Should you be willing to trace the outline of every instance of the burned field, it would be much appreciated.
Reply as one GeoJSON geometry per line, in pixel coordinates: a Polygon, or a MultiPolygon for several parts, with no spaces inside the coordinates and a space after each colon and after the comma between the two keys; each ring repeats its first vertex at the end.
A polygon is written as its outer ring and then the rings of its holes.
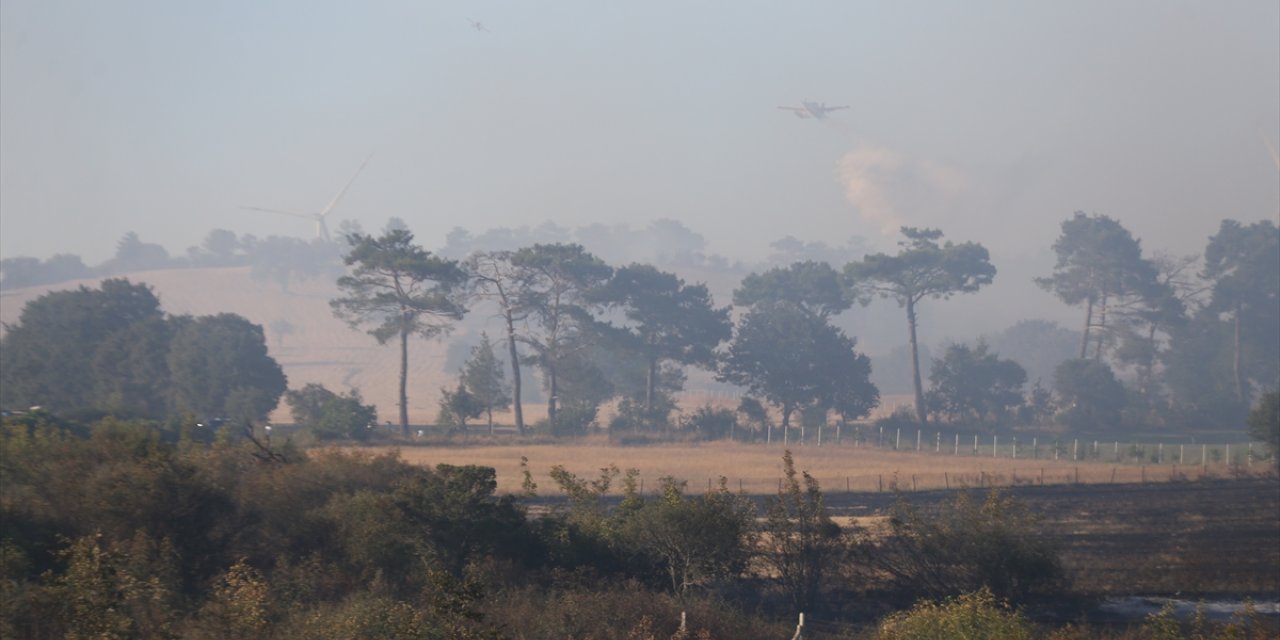
{"type": "MultiPolygon", "coordinates": [[[[1280,482],[1272,478],[1141,484],[1038,486],[1023,486],[1006,489],[1041,517],[1040,532],[1057,542],[1075,592],[1091,596],[1179,594],[1190,598],[1247,597],[1273,601],[1280,599],[1280,482]]],[[[846,493],[835,491],[826,494],[826,502],[834,517],[862,518],[884,515],[899,496],[926,511],[951,498],[952,492],[938,491],[899,494],[879,493],[846,493]]]]}

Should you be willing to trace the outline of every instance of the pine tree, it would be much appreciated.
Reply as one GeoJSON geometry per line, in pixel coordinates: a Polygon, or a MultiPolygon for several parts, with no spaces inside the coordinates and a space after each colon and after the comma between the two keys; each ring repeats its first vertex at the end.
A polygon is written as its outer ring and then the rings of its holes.
{"type": "Polygon", "coordinates": [[[497,358],[490,340],[486,334],[482,333],[480,344],[472,348],[469,360],[465,363],[462,375],[462,381],[467,391],[484,409],[491,436],[493,433],[493,410],[507,410],[511,405],[511,391],[506,383],[502,361],[497,358]]]}

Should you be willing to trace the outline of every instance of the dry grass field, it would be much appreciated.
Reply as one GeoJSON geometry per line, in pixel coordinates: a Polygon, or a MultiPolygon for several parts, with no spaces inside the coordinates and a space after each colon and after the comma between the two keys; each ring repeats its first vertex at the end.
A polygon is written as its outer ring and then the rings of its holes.
{"type": "MultiPolygon", "coordinates": [[[[411,463],[433,466],[442,463],[455,465],[476,464],[496,468],[499,492],[520,492],[523,477],[520,466],[522,456],[527,458],[530,471],[543,496],[559,492],[547,472],[558,464],[581,477],[596,478],[603,467],[638,468],[647,490],[656,487],[658,478],[669,476],[687,481],[691,490],[700,490],[724,476],[732,489],[754,494],[774,493],[782,470],[783,446],[715,442],[627,447],[600,443],[401,447],[400,456],[411,463]]],[[[811,473],[827,492],[937,489],[949,487],[1001,485],[1133,483],[1198,478],[1205,469],[1197,465],[1115,465],[1103,462],[1036,459],[898,452],[843,444],[791,447],[797,469],[811,473]]],[[[1266,474],[1266,465],[1246,467],[1218,464],[1207,467],[1209,478],[1266,474]]],[[[377,453],[388,449],[374,447],[366,450],[377,453]]]]}

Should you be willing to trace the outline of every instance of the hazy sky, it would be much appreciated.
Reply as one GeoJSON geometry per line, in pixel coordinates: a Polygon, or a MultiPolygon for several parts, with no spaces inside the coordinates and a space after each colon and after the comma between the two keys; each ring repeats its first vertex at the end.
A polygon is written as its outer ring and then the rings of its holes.
{"type": "Polygon", "coordinates": [[[80,253],[92,265],[112,255],[117,240],[130,229],[178,254],[216,227],[243,233],[312,236],[308,222],[238,209],[239,204],[318,211],[370,152],[376,154],[330,220],[355,219],[375,231],[391,216],[403,217],[427,247],[440,246],[449,228],[533,225],[549,219],[568,227],[675,218],[708,238],[710,251],[749,261],[764,256],[769,242],[785,235],[837,244],[856,234],[889,248],[896,225],[940,226],[951,238],[983,240],[998,255],[1046,253],[1062,220],[1078,209],[1117,217],[1152,249],[1197,252],[1222,218],[1275,219],[1280,209],[1280,173],[1264,142],[1280,141],[1280,1],[860,2],[231,2],[4,0],[0,14],[0,254],[45,257],[58,252],[80,253]],[[807,99],[845,106],[827,121],[802,120],[775,108],[807,99]]]}

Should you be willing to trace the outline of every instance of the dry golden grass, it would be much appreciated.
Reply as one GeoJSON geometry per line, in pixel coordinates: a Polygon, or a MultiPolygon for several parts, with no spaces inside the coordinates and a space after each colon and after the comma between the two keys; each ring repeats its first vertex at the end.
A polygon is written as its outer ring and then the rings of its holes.
{"type": "MultiPolygon", "coordinates": [[[[658,478],[670,476],[688,481],[690,490],[699,490],[725,476],[731,489],[759,494],[775,492],[782,469],[783,446],[716,442],[717,443],[681,444],[626,447],[595,443],[425,447],[410,447],[399,450],[403,459],[412,463],[432,466],[442,463],[457,465],[474,464],[496,468],[499,492],[519,492],[523,478],[519,463],[524,455],[541,494],[552,495],[558,490],[548,474],[551,467],[558,464],[581,477],[596,478],[602,467],[638,468],[647,490],[657,486],[658,478]]],[[[1171,465],[1150,466],[1120,465],[1094,461],[1038,460],[888,451],[844,444],[837,446],[791,446],[797,469],[811,473],[826,491],[865,491],[888,490],[894,485],[903,490],[921,489],[998,484],[1044,484],[1165,481],[1179,474],[1198,478],[1202,470],[1197,464],[1178,467],[1171,465]]],[[[1223,476],[1233,473],[1265,472],[1265,464],[1233,471],[1224,465],[1209,465],[1209,474],[1223,476]]]]}

